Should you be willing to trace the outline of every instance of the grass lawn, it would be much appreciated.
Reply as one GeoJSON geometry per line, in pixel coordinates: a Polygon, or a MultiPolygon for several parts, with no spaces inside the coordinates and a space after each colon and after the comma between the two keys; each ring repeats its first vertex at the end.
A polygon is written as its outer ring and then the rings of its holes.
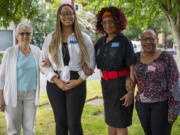
{"type": "MultiPolygon", "coordinates": [[[[103,106],[97,106],[89,105],[85,105],[83,112],[82,121],[84,133],[84,135],[107,135],[107,128],[105,123],[104,122],[104,117],[99,117],[95,115],[98,114],[103,114],[103,106]]],[[[36,135],[55,135],[55,125],[52,110],[41,107],[40,106],[37,110],[37,114],[35,123],[35,127],[36,135]]],[[[88,91],[87,92],[87,100],[88,100],[95,97],[102,97],[101,93],[101,89],[99,81],[88,81],[87,84],[88,91]]],[[[133,124],[129,129],[129,135],[144,135],[143,131],[140,124],[135,109],[134,111],[133,120],[133,124]]],[[[0,113],[0,135],[6,135],[6,126],[4,113],[0,113]]],[[[172,135],[180,135],[180,117],[176,122],[173,127],[172,135]]],[[[46,93],[45,92],[41,94],[41,101],[40,103],[41,105],[49,103],[48,102],[48,101],[46,93]]]]}

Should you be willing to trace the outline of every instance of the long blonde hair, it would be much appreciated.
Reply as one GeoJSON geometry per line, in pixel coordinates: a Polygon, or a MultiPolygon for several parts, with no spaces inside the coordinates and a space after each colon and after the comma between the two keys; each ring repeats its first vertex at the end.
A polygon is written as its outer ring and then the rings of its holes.
{"type": "Polygon", "coordinates": [[[67,4],[62,4],[59,8],[57,12],[56,27],[56,29],[52,36],[52,37],[49,47],[49,52],[57,67],[58,70],[59,66],[58,57],[59,46],[60,42],[62,42],[61,36],[62,32],[62,28],[60,27],[62,27],[59,15],[63,7],[66,6],[70,7],[73,11],[75,17],[73,25],[73,30],[75,34],[77,40],[80,47],[80,48],[82,55],[81,60],[81,64],[87,62],[85,63],[89,63],[89,58],[87,50],[84,39],[81,33],[77,19],[76,14],[74,9],[71,5],[67,4]]]}

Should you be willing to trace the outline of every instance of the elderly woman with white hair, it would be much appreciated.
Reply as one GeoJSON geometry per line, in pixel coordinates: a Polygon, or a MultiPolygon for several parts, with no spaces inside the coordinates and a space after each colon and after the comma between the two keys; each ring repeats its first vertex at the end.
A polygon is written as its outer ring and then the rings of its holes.
{"type": "Polygon", "coordinates": [[[39,66],[39,61],[40,49],[37,47],[30,44],[32,37],[32,28],[28,22],[29,21],[23,21],[16,27],[16,37],[18,44],[7,49],[4,54],[1,67],[0,74],[0,111],[5,112],[7,123],[7,131],[8,135],[19,135],[22,126],[23,131],[23,135],[34,135],[34,123],[36,112],[37,105],[39,104],[39,66]]]}

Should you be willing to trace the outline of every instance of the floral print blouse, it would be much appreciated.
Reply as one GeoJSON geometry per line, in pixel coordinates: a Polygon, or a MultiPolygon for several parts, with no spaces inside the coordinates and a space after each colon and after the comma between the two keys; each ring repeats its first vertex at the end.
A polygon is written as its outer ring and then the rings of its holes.
{"type": "Polygon", "coordinates": [[[134,73],[136,78],[138,89],[137,95],[136,96],[136,100],[140,102],[147,103],[151,103],[160,102],[168,100],[169,110],[169,112],[173,113],[175,115],[180,115],[180,78],[178,69],[175,61],[172,55],[165,51],[163,51],[157,59],[156,59],[152,62],[148,64],[144,64],[140,62],[140,53],[137,53],[137,62],[134,69],[134,73]]]}

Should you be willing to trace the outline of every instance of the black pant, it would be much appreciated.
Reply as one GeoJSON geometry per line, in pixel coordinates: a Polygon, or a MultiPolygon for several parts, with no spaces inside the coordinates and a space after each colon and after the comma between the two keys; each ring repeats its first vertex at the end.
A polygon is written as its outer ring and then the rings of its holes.
{"type": "Polygon", "coordinates": [[[68,135],[68,130],[70,134],[71,135],[83,135],[83,132],[81,124],[81,117],[85,101],[86,95],[86,82],[84,82],[78,86],[72,89],[67,91],[62,91],[59,87],[58,89],[57,85],[49,82],[47,82],[47,91],[48,97],[50,101],[54,114],[56,125],[56,135],[68,135]]]}
{"type": "Polygon", "coordinates": [[[170,135],[171,133],[172,124],[168,124],[168,103],[167,101],[154,103],[143,103],[136,101],[136,109],[142,126],[146,135],[170,135]]]}

